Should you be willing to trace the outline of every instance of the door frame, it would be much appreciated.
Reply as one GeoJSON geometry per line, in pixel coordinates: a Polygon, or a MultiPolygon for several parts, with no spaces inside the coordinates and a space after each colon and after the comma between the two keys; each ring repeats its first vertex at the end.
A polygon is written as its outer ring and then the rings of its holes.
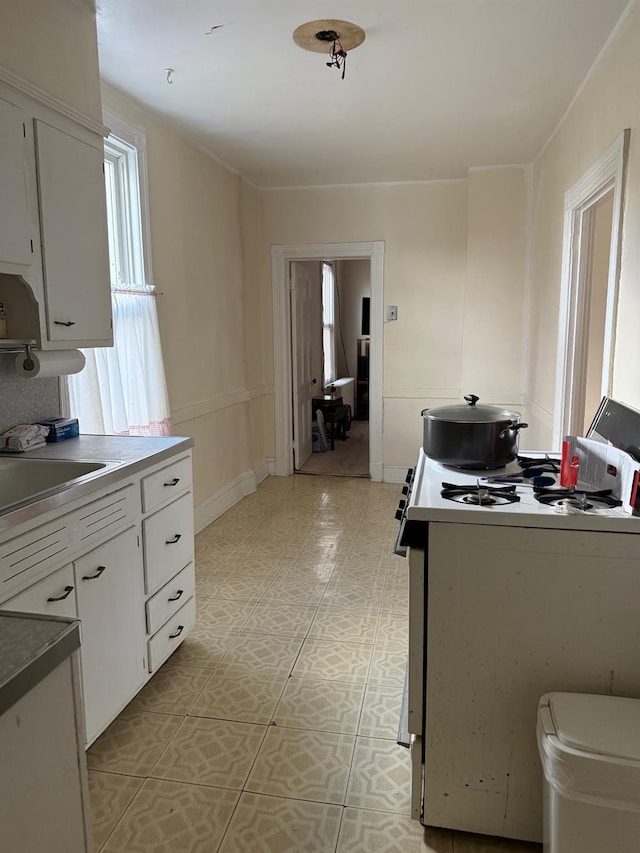
{"type": "Polygon", "coordinates": [[[584,372],[586,368],[586,347],[582,344],[589,316],[590,265],[593,243],[593,208],[604,196],[613,190],[613,208],[607,292],[601,390],[602,396],[610,396],[612,389],[618,291],[620,272],[624,192],[630,135],[630,130],[626,128],[609,148],[565,194],[563,246],[553,429],[553,447],[560,447],[563,437],[576,429],[575,412],[584,408],[584,372]]]}
{"type": "Polygon", "coordinates": [[[380,482],[383,478],[382,453],[382,348],[383,314],[382,309],[385,241],[371,242],[282,245],[271,245],[273,304],[275,428],[275,475],[287,476],[293,473],[293,441],[291,408],[292,392],[291,337],[292,331],[289,268],[289,261],[369,259],[370,263],[371,285],[370,326],[369,427],[369,470],[371,479],[380,482]]]}

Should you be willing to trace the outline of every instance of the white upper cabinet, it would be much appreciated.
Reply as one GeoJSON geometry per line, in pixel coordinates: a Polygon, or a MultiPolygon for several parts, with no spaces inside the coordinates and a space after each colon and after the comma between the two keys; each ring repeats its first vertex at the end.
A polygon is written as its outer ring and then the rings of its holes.
{"type": "Polygon", "coordinates": [[[111,346],[113,342],[109,258],[104,171],[104,127],[91,118],[77,113],[63,104],[33,91],[29,84],[14,79],[9,86],[0,81],[0,302],[5,305],[9,339],[32,340],[42,350],[111,346]]]}
{"type": "Polygon", "coordinates": [[[33,255],[28,211],[26,174],[25,170],[26,140],[25,118],[21,109],[7,101],[0,99],[0,268],[5,272],[21,272],[13,269],[13,264],[23,268],[33,263],[33,255]]]}
{"type": "Polygon", "coordinates": [[[49,341],[71,346],[109,346],[112,341],[108,243],[106,219],[103,150],[44,122],[35,119],[35,139],[47,337],[49,341]]]}

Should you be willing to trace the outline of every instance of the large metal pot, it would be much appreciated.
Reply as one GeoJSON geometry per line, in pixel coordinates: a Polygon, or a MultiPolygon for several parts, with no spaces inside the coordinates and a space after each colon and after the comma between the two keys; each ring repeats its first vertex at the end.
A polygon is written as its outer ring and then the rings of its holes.
{"type": "Polygon", "coordinates": [[[477,405],[478,396],[468,395],[464,398],[467,404],[459,404],[423,410],[423,448],[426,455],[444,464],[464,468],[483,469],[500,468],[517,457],[518,432],[529,425],[520,422],[520,414],[497,406],[477,405]]]}

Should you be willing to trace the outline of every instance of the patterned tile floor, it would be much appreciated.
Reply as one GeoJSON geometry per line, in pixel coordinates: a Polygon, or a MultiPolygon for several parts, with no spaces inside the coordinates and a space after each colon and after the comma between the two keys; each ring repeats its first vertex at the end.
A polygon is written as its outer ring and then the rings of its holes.
{"type": "Polygon", "coordinates": [[[409,818],[409,753],[395,743],[406,656],[407,608],[407,563],[391,554],[399,487],[347,478],[298,476],[270,479],[196,537],[198,619],[193,633],[88,752],[96,852],[106,853],[344,853],[524,853],[541,847],[422,827],[409,818]]]}

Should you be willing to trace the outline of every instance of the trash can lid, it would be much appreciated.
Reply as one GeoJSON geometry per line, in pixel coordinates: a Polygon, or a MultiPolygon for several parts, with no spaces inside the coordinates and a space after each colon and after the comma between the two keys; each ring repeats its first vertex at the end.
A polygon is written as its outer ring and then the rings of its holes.
{"type": "Polygon", "coordinates": [[[566,746],[582,751],[623,759],[640,761],[640,700],[602,695],[570,693],[553,693],[548,695],[549,707],[559,741],[566,746]]]}

